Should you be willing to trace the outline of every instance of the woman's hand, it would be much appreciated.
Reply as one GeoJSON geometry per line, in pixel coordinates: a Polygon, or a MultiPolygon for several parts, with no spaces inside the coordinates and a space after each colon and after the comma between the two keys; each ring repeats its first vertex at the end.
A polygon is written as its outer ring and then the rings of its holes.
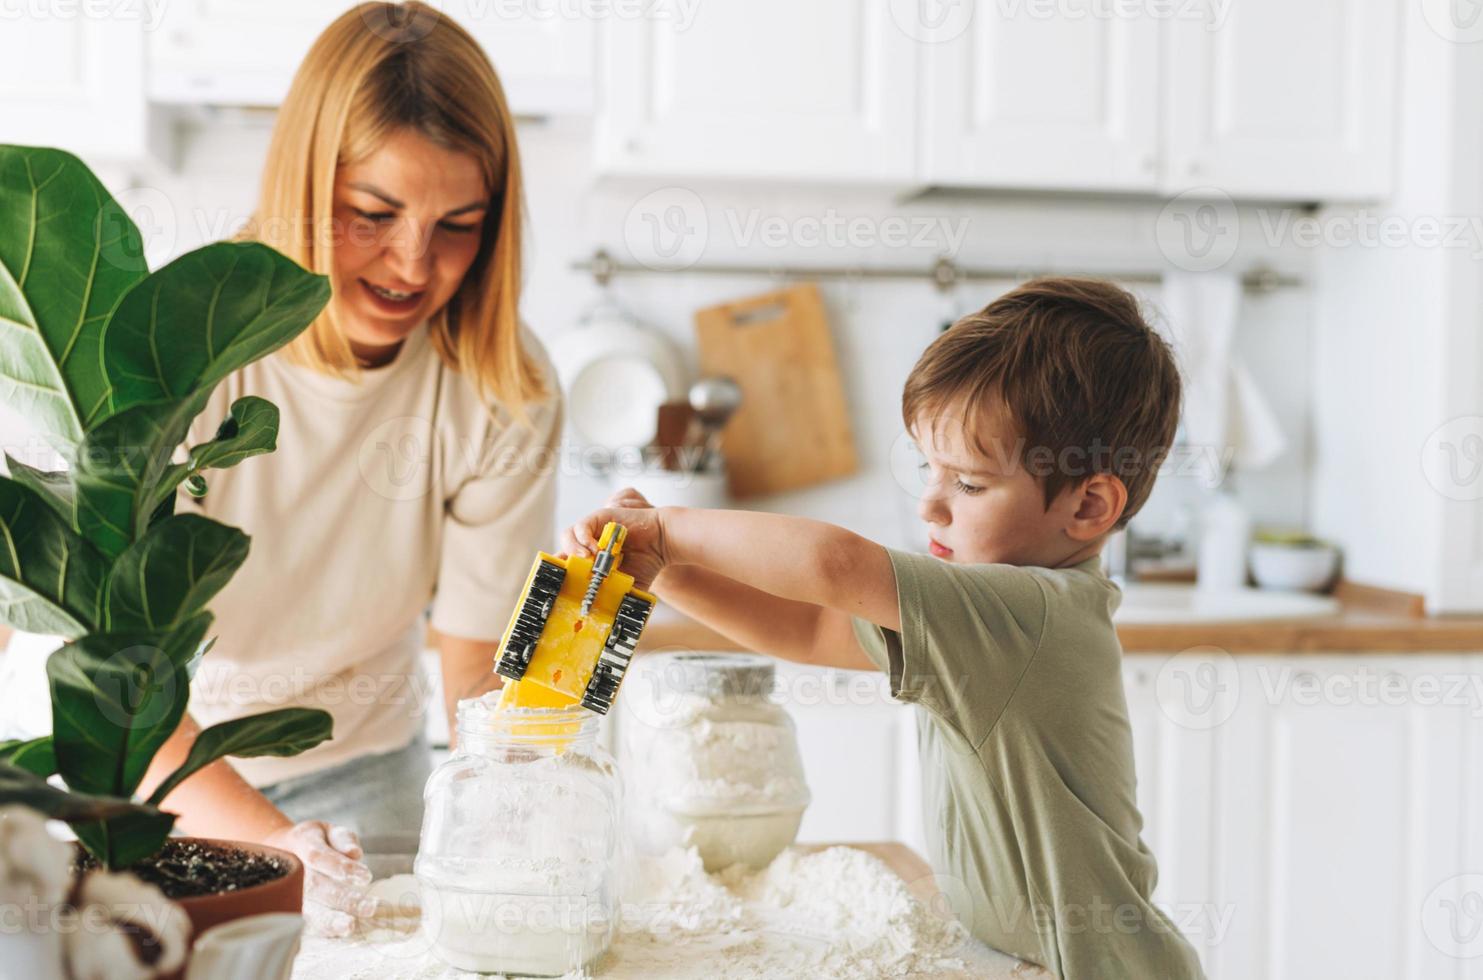
{"type": "Polygon", "coordinates": [[[357,920],[375,914],[377,902],[365,893],[373,875],[362,861],[363,851],[356,834],[347,828],[320,821],[304,821],[269,835],[263,843],[295,853],[305,865],[304,915],[308,932],[316,935],[337,937],[351,935],[357,920]]]}
{"type": "Polygon", "coordinates": [[[638,588],[648,590],[653,581],[668,563],[662,511],[653,507],[638,491],[630,487],[622,489],[609,498],[604,508],[594,511],[567,529],[563,536],[563,548],[567,554],[594,555],[598,549],[598,540],[606,524],[611,521],[623,525],[627,532],[623,548],[620,571],[633,577],[638,588]]]}

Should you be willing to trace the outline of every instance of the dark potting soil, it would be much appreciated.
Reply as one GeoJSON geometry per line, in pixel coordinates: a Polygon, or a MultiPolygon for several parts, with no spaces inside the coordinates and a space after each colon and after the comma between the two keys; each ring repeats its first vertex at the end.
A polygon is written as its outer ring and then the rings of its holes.
{"type": "MultiPolygon", "coordinates": [[[[144,881],[159,887],[167,898],[178,899],[242,890],[283,877],[289,870],[289,866],[278,858],[237,848],[187,839],[170,839],[156,855],[126,869],[144,881]]],[[[89,855],[84,855],[78,862],[79,870],[84,871],[96,867],[98,863],[89,855]]]]}

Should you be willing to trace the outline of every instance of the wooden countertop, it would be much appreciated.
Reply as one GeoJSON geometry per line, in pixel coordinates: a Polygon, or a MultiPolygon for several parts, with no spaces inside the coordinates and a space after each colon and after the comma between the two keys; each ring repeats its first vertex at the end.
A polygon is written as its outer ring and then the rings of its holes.
{"type": "MultiPolygon", "coordinates": [[[[1341,580],[1332,591],[1342,604],[1341,612],[1326,616],[1285,620],[1181,623],[1143,623],[1116,627],[1123,649],[1129,653],[1173,653],[1200,646],[1212,646],[1234,653],[1373,653],[1483,652],[1483,616],[1425,616],[1421,596],[1341,580]]],[[[655,617],[646,629],[639,649],[741,650],[739,645],[705,626],[669,610],[655,617]]]]}

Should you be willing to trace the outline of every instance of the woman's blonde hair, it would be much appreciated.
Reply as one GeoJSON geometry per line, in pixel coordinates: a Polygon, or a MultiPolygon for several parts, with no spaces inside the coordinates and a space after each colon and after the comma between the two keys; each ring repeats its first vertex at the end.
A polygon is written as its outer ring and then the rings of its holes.
{"type": "MultiPolygon", "coordinates": [[[[298,70],[276,118],[257,209],[239,236],[268,243],[315,273],[331,273],[335,232],[333,197],[337,166],[364,158],[396,131],[411,130],[443,147],[470,154],[479,161],[491,197],[478,254],[453,297],[428,324],[430,341],[446,365],[471,377],[479,390],[523,420],[525,405],[549,394],[543,371],[519,339],[518,303],[521,281],[522,179],[514,126],[499,79],[481,47],[462,27],[426,3],[362,3],[337,18],[316,40],[298,70]]],[[[331,303],[306,331],[286,347],[290,360],[336,376],[353,377],[359,370],[331,303]]]]}

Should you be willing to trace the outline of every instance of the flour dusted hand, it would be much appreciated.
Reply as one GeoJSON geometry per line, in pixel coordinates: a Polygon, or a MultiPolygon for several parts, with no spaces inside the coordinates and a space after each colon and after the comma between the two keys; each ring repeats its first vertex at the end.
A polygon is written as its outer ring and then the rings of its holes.
{"type": "Polygon", "coordinates": [[[626,527],[627,535],[623,548],[622,570],[633,577],[638,588],[647,590],[667,562],[661,510],[653,507],[637,490],[630,487],[618,491],[610,497],[604,508],[593,512],[572,525],[564,534],[562,546],[566,554],[592,555],[596,553],[598,540],[607,522],[615,522],[626,527]]]}
{"type": "Polygon", "coordinates": [[[264,843],[292,852],[303,861],[305,868],[304,916],[307,930],[312,934],[335,937],[350,935],[357,921],[375,914],[378,903],[366,892],[373,876],[362,860],[363,851],[356,834],[347,828],[320,821],[305,821],[271,835],[264,843]]]}

